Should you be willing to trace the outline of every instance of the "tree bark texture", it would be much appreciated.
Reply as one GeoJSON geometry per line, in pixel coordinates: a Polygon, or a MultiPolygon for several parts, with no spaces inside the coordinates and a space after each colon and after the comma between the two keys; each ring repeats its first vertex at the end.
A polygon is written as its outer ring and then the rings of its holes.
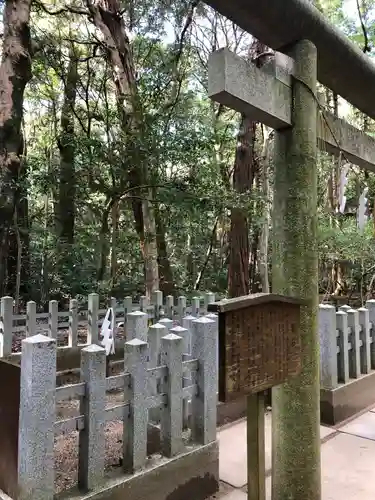
{"type": "Polygon", "coordinates": [[[75,139],[74,112],[76,100],[78,76],[77,59],[74,52],[74,47],[70,48],[69,61],[64,86],[64,100],[61,115],[61,131],[58,140],[58,145],[60,153],[60,162],[59,185],[57,216],[56,224],[58,237],[63,244],[73,245],[74,239],[75,213],[76,178],[75,165],[75,139]]]}
{"type": "Polygon", "coordinates": [[[301,307],[301,322],[300,326],[302,353],[302,370],[300,375],[272,390],[273,438],[272,500],[321,500],[319,405],[320,394],[319,371],[319,344],[317,323],[318,303],[317,203],[317,145],[316,75],[317,55],[315,46],[310,41],[300,41],[294,46],[290,55],[294,60],[292,127],[276,132],[273,225],[273,292],[306,299],[306,306],[301,307]]]}
{"type": "Polygon", "coordinates": [[[258,266],[261,285],[263,293],[269,293],[270,289],[269,284],[268,261],[269,235],[270,213],[270,199],[269,176],[270,151],[271,143],[271,135],[266,129],[264,132],[260,177],[261,193],[263,198],[262,203],[262,219],[263,221],[260,233],[259,249],[258,256],[258,266]]]}
{"type": "Polygon", "coordinates": [[[14,292],[12,284],[16,282],[15,269],[17,268],[18,254],[17,241],[21,238],[16,232],[26,228],[22,227],[27,221],[27,208],[22,196],[25,192],[24,179],[25,175],[24,150],[24,140],[22,130],[24,89],[31,77],[31,45],[29,24],[31,0],[6,0],[4,5],[3,18],[3,25],[4,29],[2,57],[0,67],[0,296],[14,292]]]}
{"type": "MultiPolygon", "coordinates": [[[[231,212],[231,224],[229,236],[229,259],[228,282],[228,290],[230,298],[248,294],[250,290],[250,276],[249,272],[250,246],[253,260],[253,272],[255,272],[257,250],[258,246],[259,234],[254,238],[250,245],[249,238],[249,223],[250,215],[247,211],[237,208],[233,208],[231,212]]],[[[233,189],[239,194],[250,193],[252,189],[253,183],[256,173],[258,167],[255,155],[255,146],[257,123],[242,114],[238,134],[233,175],[233,189]]],[[[257,40],[254,40],[249,51],[249,59],[256,62],[254,63],[260,68],[265,62],[264,58],[260,57],[266,50],[266,46],[257,40]]]]}
{"type": "Polygon", "coordinates": [[[155,210],[156,232],[158,251],[159,279],[160,277],[160,289],[165,296],[170,295],[174,295],[175,289],[172,269],[169,258],[167,248],[166,236],[166,232],[164,224],[161,215],[157,206],[156,206],[155,210]]]}
{"type": "MultiPolygon", "coordinates": [[[[231,212],[231,223],[229,239],[229,258],[228,285],[229,297],[235,297],[245,295],[249,293],[249,241],[248,215],[242,208],[233,208],[231,212]]],[[[238,134],[233,177],[233,188],[238,194],[243,194],[251,191],[254,177],[254,148],[256,124],[248,117],[242,115],[238,134]]]]}

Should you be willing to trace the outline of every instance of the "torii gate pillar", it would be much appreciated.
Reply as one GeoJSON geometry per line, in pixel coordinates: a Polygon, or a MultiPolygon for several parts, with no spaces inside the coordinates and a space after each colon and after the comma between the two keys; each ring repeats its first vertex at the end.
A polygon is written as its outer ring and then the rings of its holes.
{"type": "MultiPolygon", "coordinates": [[[[375,141],[344,122],[327,117],[330,127],[343,141],[338,145],[331,133],[327,134],[320,120],[318,127],[318,113],[316,96],[317,74],[317,50],[310,41],[300,41],[291,46],[290,52],[292,69],[285,60],[270,71],[247,63],[226,49],[213,53],[209,61],[209,94],[211,98],[275,129],[273,239],[272,292],[307,300],[306,305],[301,308],[301,333],[302,371],[300,375],[274,390],[272,399],[273,411],[273,500],[321,500],[320,469],[319,402],[319,344],[317,323],[318,305],[317,201],[317,142],[320,147],[329,146],[334,154],[338,154],[342,146],[358,162],[368,165],[370,158],[369,152],[375,151],[375,141]]],[[[249,499],[255,490],[248,488],[249,499]]],[[[249,413],[248,420],[255,417],[249,413]]]]}
{"type": "Polygon", "coordinates": [[[317,199],[317,103],[316,96],[317,74],[317,50],[311,42],[303,40],[296,43],[292,48],[290,54],[294,61],[294,75],[292,89],[292,127],[277,130],[275,135],[273,236],[272,287],[273,292],[297,297],[307,300],[307,306],[301,308],[302,371],[301,375],[274,389],[272,396],[273,436],[272,500],[321,500],[320,461],[320,422],[319,405],[320,395],[319,372],[319,347],[317,321],[318,305],[317,199]]]}

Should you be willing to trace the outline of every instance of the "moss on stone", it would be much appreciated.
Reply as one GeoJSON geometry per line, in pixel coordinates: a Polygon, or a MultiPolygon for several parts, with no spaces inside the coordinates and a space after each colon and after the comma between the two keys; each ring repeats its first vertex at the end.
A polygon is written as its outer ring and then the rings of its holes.
{"type": "Polygon", "coordinates": [[[317,210],[317,137],[317,118],[315,94],[316,90],[316,49],[310,41],[299,41],[293,48],[291,55],[295,61],[293,88],[293,127],[276,133],[275,150],[274,206],[273,219],[273,263],[272,267],[273,291],[307,299],[308,305],[303,307],[301,316],[302,370],[301,375],[273,390],[273,500],[321,500],[319,406],[319,345],[317,327],[318,297],[317,210]]]}

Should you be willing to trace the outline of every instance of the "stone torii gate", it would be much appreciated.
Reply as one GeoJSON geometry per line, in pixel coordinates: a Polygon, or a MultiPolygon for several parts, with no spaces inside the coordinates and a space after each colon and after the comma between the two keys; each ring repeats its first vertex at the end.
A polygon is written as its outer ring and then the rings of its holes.
{"type": "MultiPolygon", "coordinates": [[[[293,60],[281,53],[276,52],[273,60],[260,69],[255,64],[249,63],[241,57],[233,53],[227,47],[214,52],[210,55],[208,69],[209,97],[215,101],[252,118],[275,130],[281,130],[292,126],[292,88],[293,60]]],[[[318,108],[317,123],[317,144],[324,151],[336,156],[342,155],[344,159],[355,165],[375,172],[375,139],[329,112],[318,108]]]]}
{"type": "Polygon", "coordinates": [[[290,57],[276,52],[273,67],[267,65],[261,69],[237,56],[224,48],[212,54],[209,61],[209,96],[214,100],[275,129],[273,234],[274,238],[272,268],[273,292],[304,298],[309,304],[303,308],[301,324],[302,352],[302,372],[300,376],[273,391],[273,445],[272,500],[321,500],[320,460],[319,367],[319,343],[317,335],[318,291],[318,256],[316,240],[317,223],[317,145],[336,156],[342,153],[345,158],[354,164],[375,171],[375,140],[349,124],[319,109],[316,93],[317,81],[317,51],[315,45],[306,39],[293,43],[287,52],[290,57]]]}

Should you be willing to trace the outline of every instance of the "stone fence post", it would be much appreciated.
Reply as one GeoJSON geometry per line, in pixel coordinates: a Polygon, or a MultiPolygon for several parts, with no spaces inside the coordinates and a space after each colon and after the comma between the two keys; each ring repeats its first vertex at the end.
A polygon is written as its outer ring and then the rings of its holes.
{"type": "Polygon", "coordinates": [[[152,303],[154,307],[154,321],[155,323],[159,321],[160,318],[161,320],[161,314],[163,310],[163,292],[159,290],[153,292],[152,301],[152,303]]]}
{"type": "Polygon", "coordinates": [[[198,297],[193,297],[191,303],[191,315],[195,317],[196,318],[198,318],[200,314],[200,298],[198,297]]]}
{"type": "Polygon", "coordinates": [[[37,331],[36,312],[36,302],[32,301],[28,301],[30,302],[27,302],[26,311],[26,337],[30,337],[31,336],[36,335],[37,331]]]}
{"type": "Polygon", "coordinates": [[[336,326],[338,330],[338,345],[339,349],[338,358],[338,378],[339,382],[346,383],[349,381],[349,337],[348,318],[347,313],[343,310],[339,310],[336,314],[336,326]]]}
{"type": "Polygon", "coordinates": [[[125,372],[130,373],[130,382],[131,396],[129,414],[128,418],[124,418],[123,439],[123,465],[126,472],[132,473],[145,465],[147,454],[147,443],[148,411],[149,409],[148,400],[147,359],[148,343],[134,337],[134,339],[125,343],[125,353],[124,362],[125,372]]]}
{"type": "MultiPolygon", "coordinates": [[[[171,329],[170,333],[182,339],[182,343],[181,364],[182,362],[182,358],[183,354],[190,355],[190,333],[188,329],[180,326],[176,326],[171,329]]],[[[188,427],[189,419],[189,398],[183,398],[182,406],[183,408],[182,413],[183,411],[183,426],[184,428],[188,427]]],[[[183,376],[181,372],[182,382],[182,387],[188,387],[191,383],[191,379],[187,376],[183,376]]]]}
{"type": "Polygon", "coordinates": [[[336,320],[336,313],[334,305],[319,305],[319,328],[320,350],[320,377],[321,387],[325,389],[335,389],[338,385],[337,354],[336,320]]]}
{"type": "Polygon", "coordinates": [[[0,351],[0,356],[6,356],[11,354],[12,350],[12,346],[13,332],[12,333],[13,325],[13,298],[8,296],[1,298],[0,309],[0,314],[1,332],[3,336],[2,341],[2,354],[0,351]]]}
{"type": "Polygon", "coordinates": [[[165,313],[165,317],[171,320],[173,320],[174,314],[174,298],[172,295],[168,295],[166,298],[165,313]]]}
{"type": "Polygon", "coordinates": [[[135,339],[139,339],[147,343],[148,325],[148,313],[141,311],[135,311],[127,314],[126,331],[126,337],[128,341],[135,339]]]}
{"type": "MultiPolygon", "coordinates": [[[[161,340],[168,332],[166,327],[159,323],[157,323],[149,327],[148,332],[148,368],[155,368],[161,365],[160,353],[161,351],[161,340]]],[[[160,387],[160,380],[156,378],[150,381],[149,386],[151,390],[151,396],[154,396],[158,394],[160,387]]],[[[150,408],[149,416],[151,421],[159,423],[160,419],[160,408],[150,408]]]]}
{"type": "Polygon", "coordinates": [[[161,364],[167,366],[168,373],[162,389],[167,396],[167,404],[161,408],[161,432],[162,452],[164,456],[171,457],[177,455],[182,449],[182,419],[183,385],[182,381],[183,369],[182,361],[183,347],[183,339],[179,336],[171,333],[161,338],[161,364]]]}
{"type": "Polygon", "coordinates": [[[71,299],[69,307],[69,324],[68,347],[76,347],[78,343],[78,328],[79,324],[78,317],[78,303],[77,299],[71,299]]]}
{"type": "Polygon", "coordinates": [[[178,297],[178,320],[181,325],[183,319],[186,315],[187,301],[185,296],[182,296],[178,297]]]}
{"type": "Polygon", "coordinates": [[[39,334],[25,339],[22,343],[19,425],[18,462],[18,487],[19,491],[18,500],[53,500],[54,496],[54,436],[56,385],[56,340],[39,334]]]}
{"type": "Polygon", "coordinates": [[[98,344],[99,338],[99,328],[98,324],[99,318],[99,294],[93,293],[88,295],[88,331],[87,340],[88,344],[98,344]]]}
{"type": "Polygon", "coordinates": [[[126,297],[125,297],[123,302],[124,308],[124,328],[126,328],[127,322],[127,317],[132,311],[132,297],[128,296],[126,297]]]}
{"type": "Polygon", "coordinates": [[[361,374],[368,374],[371,369],[371,346],[370,327],[369,310],[366,308],[358,308],[359,319],[359,323],[361,331],[360,334],[360,343],[362,344],[360,348],[360,352],[361,374]]]}
{"type": "Polygon", "coordinates": [[[360,333],[359,316],[358,311],[353,309],[347,310],[348,320],[348,326],[350,330],[350,334],[349,365],[349,376],[352,378],[359,378],[361,373],[360,358],[360,333]]]}
{"type": "Polygon", "coordinates": [[[48,336],[52,338],[57,339],[58,329],[58,301],[56,300],[50,300],[49,303],[48,324],[48,336]]]}
{"type": "Polygon", "coordinates": [[[103,481],[104,476],[105,454],[105,416],[106,394],[106,352],[105,348],[93,344],[82,349],[81,354],[81,382],[85,382],[85,395],[81,398],[80,413],[85,416],[85,427],[80,431],[79,440],[79,467],[78,482],[81,489],[88,490],[92,490],[100,486],[103,481]]]}
{"type": "Polygon", "coordinates": [[[192,350],[192,357],[198,359],[198,371],[193,374],[194,381],[197,385],[197,393],[192,401],[192,436],[195,441],[201,444],[207,444],[216,440],[217,402],[217,378],[216,345],[217,339],[215,322],[206,317],[202,317],[193,321],[192,350]]]}
{"type": "Polygon", "coordinates": [[[375,299],[371,299],[366,302],[366,310],[367,308],[369,312],[370,330],[370,339],[372,339],[371,348],[370,346],[371,364],[371,369],[375,369],[375,299]]]}

